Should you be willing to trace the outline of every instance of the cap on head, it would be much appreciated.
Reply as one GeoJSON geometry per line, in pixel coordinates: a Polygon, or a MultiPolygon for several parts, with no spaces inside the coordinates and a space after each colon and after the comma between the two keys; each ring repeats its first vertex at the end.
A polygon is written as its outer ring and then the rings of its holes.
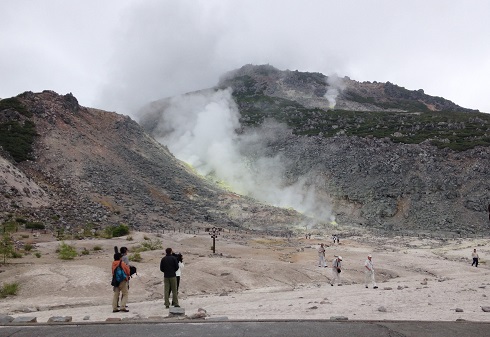
{"type": "Polygon", "coordinates": [[[372,258],[372,255],[370,254],[369,253],[368,258],[372,258]]]}
{"type": "Polygon", "coordinates": [[[340,256],[337,257],[339,258],[337,259],[342,260],[342,257],[340,256]]]}

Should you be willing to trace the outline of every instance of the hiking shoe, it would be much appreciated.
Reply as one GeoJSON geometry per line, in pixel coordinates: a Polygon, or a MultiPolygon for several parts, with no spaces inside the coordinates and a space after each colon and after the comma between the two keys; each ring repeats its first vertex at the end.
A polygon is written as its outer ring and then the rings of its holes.
{"type": "Polygon", "coordinates": [[[125,312],[129,312],[129,309],[122,309],[119,311],[125,312]]]}
{"type": "Polygon", "coordinates": [[[117,309],[112,311],[114,312],[113,313],[119,312],[121,310],[117,309]]]}
{"type": "Polygon", "coordinates": [[[169,305],[167,305],[164,307],[168,309],[169,307],[169,305]]]}
{"type": "Polygon", "coordinates": [[[174,305],[174,307],[180,307],[180,305],[174,305]]]}

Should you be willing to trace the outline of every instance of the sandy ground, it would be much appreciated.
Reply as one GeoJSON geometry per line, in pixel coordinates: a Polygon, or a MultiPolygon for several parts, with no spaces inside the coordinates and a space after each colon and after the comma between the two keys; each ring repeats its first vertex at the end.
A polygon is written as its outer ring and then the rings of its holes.
{"type": "Polygon", "coordinates": [[[177,232],[160,235],[133,232],[131,242],[125,238],[66,241],[80,251],[85,247],[90,253],[68,261],[60,260],[55,251],[59,244],[50,234],[22,239],[35,244],[35,250],[20,259],[10,259],[8,264],[1,266],[0,284],[16,282],[21,286],[18,295],[0,299],[0,313],[14,317],[24,316],[37,317],[37,322],[47,322],[51,316],[71,316],[73,321],[102,321],[114,317],[126,319],[166,318],[169,312],[163,305],[163,275],[158,269],[163,250],[141,252],[142,261],[135,263],[139,275],[130,280],[129,313],[112,313],[111,267],[114,246],[128,246],[130,253],[148,239],[162,241],[163,247],[171,247],[184,255],[185,266],[182,275],[179,299],[187,317],[197,313],[200,308],[206,311],[207,319],[329,319],[335,316],[343,316],[351,320],[417,320],[452,321],[460,319],[472,321],[490,321],[490,312],[484,312],[481,307],[490,306],[490,270],[486,260],[490,253],[490,239],[467,239],[441,240],[404,237],[385,238],[369,235],[341,237],[341,244],[332,244],[330,236],[314,235],[308,240],[303,237],[284,238],[255,236],[247,234],[223,233],[216,242],[216,255],[211,252],[212,240],[207,233],[187,234],[177,232]],[[326,242],[327,263],[331,266],[334,255],[341,255],[343,259],[342,286],[330,286],[331,268],[318,268],[318,244],[326,242]],[[364,262],[368,254],[373,254],[378,289],[364,287],[364,262]],[[480,256],[479,268],[471,267],[471,253],[475,247],[480,256]],[[41,258],[35,258],[34,252],[41,252],[41,258]]]}

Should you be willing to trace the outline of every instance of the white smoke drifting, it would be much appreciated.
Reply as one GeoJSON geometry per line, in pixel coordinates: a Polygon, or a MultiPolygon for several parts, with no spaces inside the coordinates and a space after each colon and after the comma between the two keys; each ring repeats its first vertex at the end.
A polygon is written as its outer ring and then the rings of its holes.
{"type": "Polygon", "coordinates": [[[327,91],[324,96],[328,101],[329,103],[329,107],[330,109],[334,109],[336,105],[336,100],[341,91],[345,89],[345,85],[342,78],[339,77],[335,74],[327,77],[327,83],[328,87],[327,91]]]}
{"type": "Polygon", "coordinates": [[[166,145],[177,158],[191,165],[201,174],[221,182],[234,192],[252,197],[258,200],[278,207],[293,208],[305,214],[326,222],[331,220],[331,211],[329,205],[318,201],[315,189],[306,177],[301,177],[292,183],[286,184],[286,159],[279,155],[271,156],[263,144],[269,138],[274,137],[279,132],[288,132],[284,126],[272,123],[267,123],[259,129],[239,135],[236,130],[240,128],[238,108],[232,98],[231,89],[217,91],[194,93],[171,98],[165,102],[165,107],[154,135],[159,142],[166,145]]]}

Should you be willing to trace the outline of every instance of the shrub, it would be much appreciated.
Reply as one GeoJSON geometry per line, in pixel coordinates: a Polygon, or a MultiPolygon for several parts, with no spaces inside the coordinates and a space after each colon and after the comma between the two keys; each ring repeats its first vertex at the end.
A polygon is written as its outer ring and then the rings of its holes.
{"type": "Polygon", "coordinates": [[[76,250],[74,247],[62,242],[59,246],[57,251],[58,253],[59,258],[63,260],[69,260],[73,259],[78,255],[76,250]]]}
{"type": "Polygon", "coordinates": [[[23,257],[22,254],[16,251],[14,251],[11,253],[11,257],[14,258],[21,258],[23,257]]]}
{"type": "Polygon", "coordinates": [[[97,245],[93,247],[93,250],[96,251],[101,251],[102,249],[102,247],[98,245],[97,245]]]}
{"type": "Polygon", "coordinates": [[[36,252],[34,255],[38,258],[42,257],[41,256],[41,253],[40,252],[36,252]]]}
{"type": "Polygon", "coordinates": [[[0,144],[13,158],[17,162],[21,162],[32,158],[31,154],[32,152],[32,145],[36,136],[38,135],[35,129],[35,125],[32,121],[26,120],[23,124],[16,121],[11,121],[3,123],[0,123],[0,144]]]}
{"type": "Polygon", "coordinates": [[[45,225],[41,223],[37,222],[28,222],[25,227],[27,228],[25,229],[36,229],[43,230],[45,229],[45,225]]]}
{"type": "Polygon", "coordinates": [[[150,239],[150,240],[143,242],[141,246],[146,250],[150,250],[149,251],[162,249],[163,247],[162,241],[159,239],[153,239],[155,240],[150,239]]]}
{"type": "Polygon", "coordinates": [[[90,254],[89,250],[88,250],[85,248],[83,248],[83,250],[81,252],[82,255],[89,255],[90,254]]]}
{"type": "Polygon", "coordinates": [[[132,236],[130,235],[128,235],[126,239],[128,241],[133,241],[134,240],[132,236]]]}
{"type": "Polygon", "coordinates": [[[27,251],[31,251],[33,249],[33,245],[28,243],[24,245],[24,250],[27,251]]]}
{"type": "Polygon", "coordinates": [[[113,237],[119,237],[130,234],[129,233],[129,226],[124,224],[122,224],[118,226],[111,226],[106,228],[105,230],[106,236],[110,238],[113,237]]]}
{"type": "Polygon", "coordinates": [[[150,240],[150,238],[148,236],[144,235],[143,239],[146,240],[150,240]]]}
{"type": "Polygon", "coordinates": [[[0,289],[0,297],[3,298],[4,298],[10,295],[17,295],[17,293],[19,289],[20,288],[18,283],[16,282],[12,283],[4,283],[2,287],[0,289]]]}
{"type": "Polygon", "coordinates": [[[129,259],[131,261],[137,262],[141,262],[142,261],[142,257],[141,257],[140,253],[137,252],[137,253],[130,254],[129,259]]]}
{"type": "Polygon", "coordinates": [[[0,254],[3,255],[3,263],[6,263],[8,257],[10,257],[14,251],[14,248],[13,241],[9,233],[5,232],[4,231],[0,244],[0,254]]]}

